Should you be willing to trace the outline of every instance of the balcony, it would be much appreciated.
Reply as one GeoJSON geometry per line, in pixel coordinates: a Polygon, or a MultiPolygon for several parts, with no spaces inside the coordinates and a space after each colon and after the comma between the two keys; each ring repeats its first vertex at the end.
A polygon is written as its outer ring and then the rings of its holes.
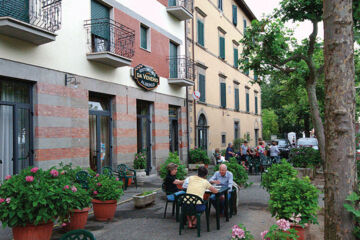
{"type": "Polygon", "coordinates": [[[193,86],[194,84],[194,63],[190,58],[180,57],[170,57],[168,58],[169,64],[169,69],[170,67],[168,83],[173,85],[182,86],[193,86]]]}
{"type": "Polygon", "coordinates": [[[97,62],[108,65],[115,68],[120,67],[127,66],[131,66],[131,59],[134,55],[134,51],[135,31],[125,26],[110,19],[89,19],[91,20],[86,20],[84,25],[87,30],[88,40],[87,39],[88,48],[87,59],[91,61],[97,62]]]}
{"type": "Polygon", "coordinates": [[[55,31],[59,30],[61,26],[61,0],[15,0],[0,0],[0,34],[12,37],[32,43],[36,45],[40,45],[54,41],[56,36],[55,31]]]}
{"type": "Polygon", "coordinates": [[[194,18],[193,17],[192,11],[193,9],[193,1],[191,0],[168,0],[168,3],[167,12],[175,17],[179,20],[182,21],[186,20],[194,18]]]}

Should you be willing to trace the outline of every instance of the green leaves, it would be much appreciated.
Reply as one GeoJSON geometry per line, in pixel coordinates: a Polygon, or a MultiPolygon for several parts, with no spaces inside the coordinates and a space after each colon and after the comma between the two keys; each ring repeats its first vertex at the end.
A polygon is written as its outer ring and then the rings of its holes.
{"type": "Polygon", "coordinates": [[[186,174],[185,171],[185,167],[180,161],[179,156],[175,153],[169,152],[169,156],[165,162],[164,163],[160,165],[160,176],[162,179],[166,179],[165,178],[168,173],[167,166],[170,163],[174,163],[178,165],[178,170],[176,176],[177,179],[181,180],[185,179],[186,174]]]}
{"type": "MultiPolygon", "coordinates": [[[[238,184],[238,185],[246,187],[250,185],[247,183],[248,179],[248,174],[244,167],[242,165],[238,164],[236,158],[230,158],[230,162],[223,163],[227,166],[227,170],[231,172],[233,175],[233,181],[238,184]]],[[[216,165],[214,170],[217,171],[219,170],[219,166],[221,165],[216,165]]]]}
{"type": "Polygon", "coordinates": [[[322,164],[322,160],[319,151],[314,149],[310,147],[301,147],[299,148],[295,148],[291,149],[290,154],[290,161],[293,165],[295,167],[305,168],[314,167],[318,167],[322,164]]]}
{"type": "Polygon", "coordinates": [[[353,230],[353,233],[356,237],[356,239],[360,238],[360,196],[357,192],[352,192],[351,194],[347,196],[346,200],[351,202],[349,203],[351,204],[346,203],[344,204],[344,208],[353,215],[356,223],[353,230]]]}
{"type": "Polygon", "coordinates": [[[121,180],[106,174],[101,174],[99,175],[92,171],[88,172],[92,176],[90,180],[89,187],[89,193],[92,198],[97,199],[102,201],[111,200],[119,200],[121,196],[122,194],[123,196],[122,184],[123,184],[121,180]]]}
{"type": "Polygon", "coordinates": [[[210,159],[209,158],[207,155],[207,154],[206,150],[203,150],[199,148],[194,148],[189,151],[189,163],[194,163],[192,164],[199,163],[209,164],[210,159]]]}

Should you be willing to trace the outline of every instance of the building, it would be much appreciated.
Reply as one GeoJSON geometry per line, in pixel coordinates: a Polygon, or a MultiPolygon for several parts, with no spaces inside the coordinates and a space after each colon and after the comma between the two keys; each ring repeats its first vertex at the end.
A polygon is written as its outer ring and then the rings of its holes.
{"type": "Polygon", "coordinates": [[[192,18],[192,1],[166,0],[80,0],[72,1],[50,0],[18,0],[14,1],[2,0],[0,4],[0,104],[0,179],[9,174],[13,174],[30,165],[48,168],[62,162],[101,171],[102,166],[115,166],[120,163],[132,164],[136,152],[145,151],[147,156],[147,173],[152,172],[167,158],[169,151],[177,151],[182,160],[187,158],[186,86],[193,84],[192,63],[185,55],[185,20],[192,18]]]}
{"type": "Polygon", "coordinates": [[[194,0],[194,19],[187,21],[187,27],[188,55],[193,57],[196,65],[195,72],[195,86],[189,92],[196,90],[200,92],[200,99],[194,102],[189,96],[190,128],[190,142],[192,147],[196,146],[207,149],[209,154],[217,148],[224,149],[227,143],[239,138],[244,138],[250,140],[250,146],[254,146],[261,135],[261,90],[258,84],[251,85],[250,81],[256,77],[253,72],[241,72],[238,67],[238,59],[243,47],[239,43],[247,26],[256,18],[243,0],[194,0]]]}

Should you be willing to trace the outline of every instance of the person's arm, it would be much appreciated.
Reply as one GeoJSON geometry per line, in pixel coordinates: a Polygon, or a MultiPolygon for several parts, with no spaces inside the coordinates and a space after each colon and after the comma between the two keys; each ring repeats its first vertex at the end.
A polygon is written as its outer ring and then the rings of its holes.
{"type": "Polygon", "coordinates": [[[233,175],[230,171],[229,173],[229,182],[228,183],[229,191],[232,191],[233,181],[233,175]]]}
{"type": "Polygon", "coordinates": [[[211,186],[210,185],[209,189],[211,192],[215,194],[219,192],[218,191],[215,187],[211,186]]]}
{"type": "Polygon", "coordinates": [[[182,180],[174,179],[176,180],[172,183],[175,184],[181,184],[181,186],[184,182],[184,180],[182,180]]]}
{"type": "Polygon", "coordinates": [[[210,183],[212,184],[216,183],[214,184],[220,184],[220,182],[221,181],[217,180],[217,172],[214,173],[214,174],[209,180],[210,183]]]}

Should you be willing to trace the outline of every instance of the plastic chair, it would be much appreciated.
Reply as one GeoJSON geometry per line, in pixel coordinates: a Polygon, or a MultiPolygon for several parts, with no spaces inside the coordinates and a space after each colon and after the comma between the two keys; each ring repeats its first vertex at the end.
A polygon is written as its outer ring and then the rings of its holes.
{"type": "Polygon", "coordinates": [[[89,178],[91,177],[88,173],[88,172],[83,170],[76,173],[76,180],[80,185],[81,183],[82,188],[87,189],[89,189],[89,178]]]}
{"type": "Polygon", "coordinates": [[[90,232],[86,230],[73,230],[61,236],[60,240],[96,240],[93,234],[90,232]]]}
{"type": "Polygon", "coordinates": [[[175,194],[167,192],[166,190],[166,186],[164,182],[162,185],[162,189],[166,194],[166,203],[164,213],[164,217],[162,218],[166,218],[167,207],[169,202],[172,202],[173,203],[172,208],[172,216],[174,216],[175,212],[175,206],[176,208],[176,221],[178,221],[178,208],[176,207],[177,203],[177,201],[178,197],[175,194]],[[174,196],[174,200],[168,198],[168,195],[172,195],[173,194],[174,196]]]}
{"type": "Polygon", "coordinates": [[[236,187],[233,186],[232,188],[232,192],[231,193],[229,202],[230,210],[230,217],[231,219],[232,215],[236,215],[237,213],[237,204],[236,206],[237,198],[237,191],[236,187]]]}
{"type": "Polygon", "coordinates": [[[120,180],[121,179],[125,179],[125,184],[123,184],[125,190],[127,189],[128,181],[130,178],[134,180],[136,188],[137,188],[137,183],[136,172],[135,170],[130,168],[125,164],[119,164],[117,167],[117,172],[120,180]],[[132,174],[131,176],[126,174],[127,172],[128,171],[133,172],[133,176],[132,174]]]}
{"type": "MultiPolygon", "coordinates": [[[[201,218],[202,212],[198,212],[196,208],[196,205],[201,204],[205,204],[206,207],[208,204],[207,201],[202,200],[200,197],[192,194],[183,194],[185,195],[181,195],[178,199],[178,203],[180,207],[180,218],[179,231],[179,235],[181,235],[181,232],[183,228],[184,230],[185,217],[188,216],[196,216],[197,220],[197,236],[200,237],[201,224],[200,220],[201,218]]],[[[208,233],[210,231],[209,226],[209,210],[207,206],[205,210],[206,216],[207,225],[207,229],[208,233]]]]}

